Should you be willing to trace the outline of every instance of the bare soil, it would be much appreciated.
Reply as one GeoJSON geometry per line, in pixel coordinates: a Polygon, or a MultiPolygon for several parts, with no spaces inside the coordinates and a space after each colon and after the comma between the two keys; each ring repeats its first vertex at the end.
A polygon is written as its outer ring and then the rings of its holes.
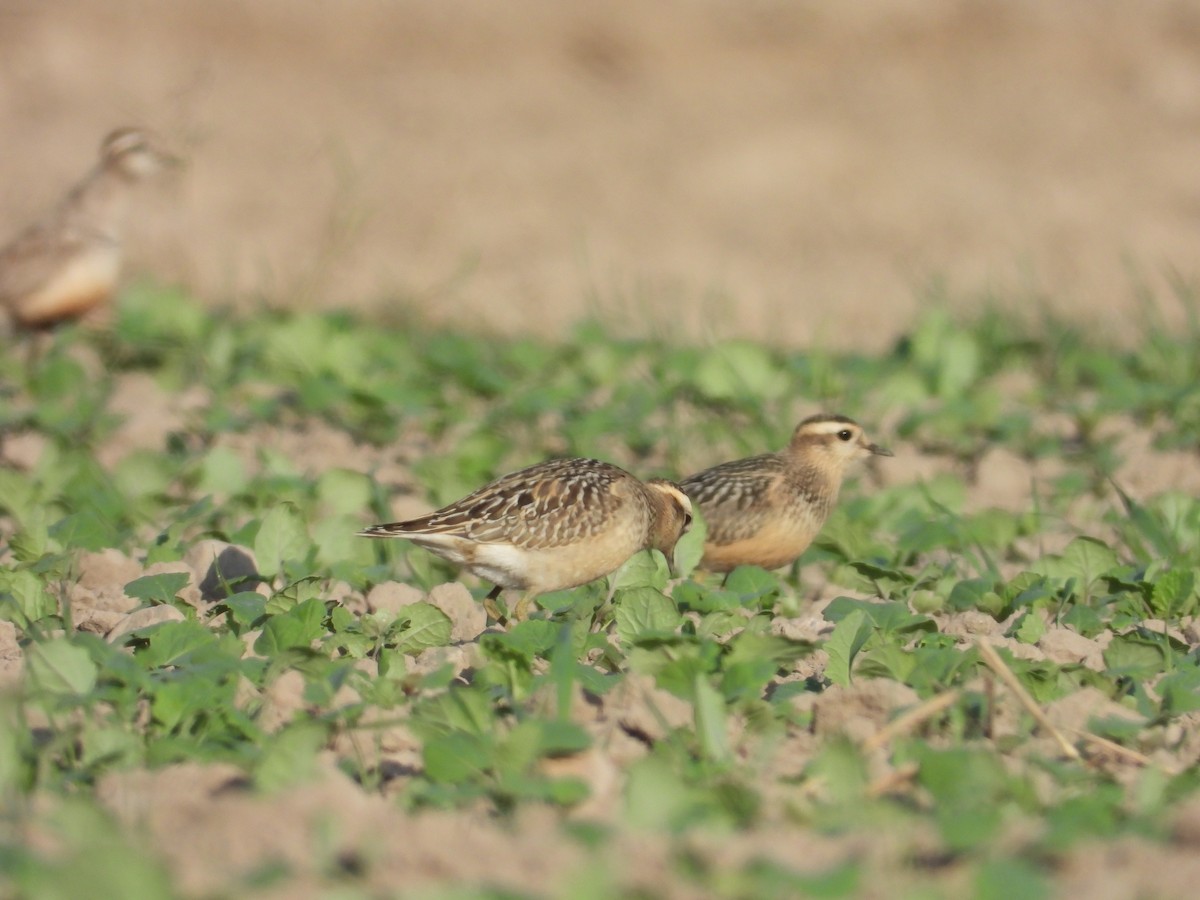
{"type": "MultiPolygon", "coordinates": [[[[809,3],[672,0],[654,4],[594,3],[234,0],[171,4],[144,0],[0,0],[0,238],[17,230],[89,166],[100,137],[115,124],[145,123],[172,139],[192,161],[180,180],[148,193],[130,245],[132,272],[186,286],[210,302],[346,305],[392,314],[410,307],[443,322],[555,335],[585,315],[601,314],[623,327],[871,349],[886,345],[911,323],[933,278],[974,304],[999,298],[1021,312],[1043,303],[1115,332],[1147,315],[1136,289],[1148,284],[1172,315],[1170,279],[1194,280],[1200,242],[1200,3],[1164,0],[1125,4],[1007,2],[809,3]]],[[[318,896],[336,872],[364,869],[377,892],[417,891],[454,882],[567,892],[584,856],[548,811],[527,810],[514,825],[472,812],[406,815],[392,797],[420,757],[401,728],[368,749],[395,774],[386,791],[371,793],[336,771],[337,746],[312,785],[272,797],[249,792],[230,768],[190,765],[108,775],[98,796],[168,864],[188,895],[221,895],[232,879],[282,860],[298,874],[279,895],[318,896]]],[[[1135,841],[1073,853],[1060,873],[1062,895],[1190,897],[1200,877],[1200,805],[1182,810],[1169,845],[1135,841]]],[[[816,872],[852,856],[873,862],[866,893],[886,897],[901,890],[891,875],[921,837],[838,838],[813,835],[781,815],[770,831],[694,840],[696,852],[727,863],[762,856],[816,872]]],[[[623,767],[645,750],[627,735],[688,715],[671,697],[631,678],[629,688],[580,713],[597,737],[595,750],[571,763],[594,790],[585,815],[605,820],[618,809],[623,767]]],[[[85,558],[72,600],[76,623],[102,634],[126,626],[131,608],[121,586],[144,572],[140,562],[109,553],[85,558]]],[[[134,376],[117,388],[129,420],[100,455],[108,465],[137,447],[159,448],[180,404],[134,376]]],[[[869,684],[822,695],[818,729],[860,740],[882,726],[904,688],[869,684]]],[[[606,850],[622,885],[669,897],[699,892],[663,884],[677,848],[661,837],[636,836],[606,850]]],[[[1000,453],[982,461],[970,498],[975,506],[1011,506],[1043,472],[1000,453]]],[[[1130,446],[1124,484],[1138,496],[1197,484],[1194,462],[1130,446]]],[[[318,472],[372,452],[310,434],[285,446],[300,468],[318,472]]],[[[1100,648],[1050,631],[1043,645],[1018,649],[1049,658],[1095,659],[1100,648]]],[[[912,480],[952,464],[896,449],[888,479],[912,480]]],[[[0,622],[0,685],[20,675],[21,652],[11,627],[0,622]]],[[[299,706],[296,685],[280,680],[267,704],[281,723],[299,706]]],[[[805,619],[778,623],[784,633],[817,634],[818,607],[805,619]]],[[[190,563],[197,598],[211,559],[190,563]]],[[[439,599],[466,621],[459,595],[447,588],[439,599]]],[[[790,749],[800,759],[815,737],[801,734],[790,749]]],[[[968,639],[980,622],[947,623],[968,639]]],[[[5,447],[12,462],[40,449],[5,447]]],[[[470,649],[457,648],[456,666],[470,665],[470,649]]],[[[404,602],[384,593],[364,603],[404,602]]]]}
{"type": "Polygon", "coordinates": [[[1200,241],[1200,189],[1194,161],[1200,141],[1200,2],[1151,0],[1139,3],[936,0],[842,4],[673,0],[657,3],[480,2],[228,0],[188,3],[3,0],[0,4],[0,127],[5,136],[0,198],[0,236],[15,231],[91,163],[99,137],[116,124],[141,123],[163,132],[192,160],[185,176],[147,202],[132,248],[134,272],[184,284],[212,300],[409,308],[449,322],[555,333],[587,313],[700,337],[739,334],[776,341],[879,347],[905,328],[935,283],[972,303],[998,298],[1017,308],[1046,303],[1116,332],[1146,314],[1137,290],[1147,286],[1175,314],[1170,279],[1194,282],[1200,241]]]}

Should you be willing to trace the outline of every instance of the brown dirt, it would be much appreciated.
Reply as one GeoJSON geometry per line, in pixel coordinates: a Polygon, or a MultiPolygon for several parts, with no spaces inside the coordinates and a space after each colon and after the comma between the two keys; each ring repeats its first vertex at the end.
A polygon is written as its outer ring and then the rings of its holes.
{"type": "Polygon", "coordinates": [[[1134,293],[1143,279],[1169,303],[1166,275],[1175,268],[1194,283],[1200,246],[1200,188],[1193,163],[1200,138],[1200,3],[1184,0],[1096,6],[1084,0],[827,4],[674,0],[655,4],[538,2],[430,4],[407,0],[349,0],[336,4],[227,0],[198,4],[8,0],[0,5],[0,126],[6,136],[0,235],[13,232],[89,164],[99,137],[114,124],[137,122],[155,127],[185,150],[192,164],[180,182],[151,201],[133,245],[135,271],[182,282],[210,299],[266,297],[280,303],[414,305],[439,319],[554,332],[593,310],[697,335],[745,334],[780,341],[880,346],[909,324],[929,279],[943,278],[955,296],[1009,298],[1015,307],[1041,298],[1112,330],[1145,314],[1134,293]]]}
{"type": "MultiPolygon", "coordinates": [[[[862,2],[851,4],[668,2],[649,4],[533,2],[439,4],[348,0],[334,5],[267,0],[174,4],[135,0],[0,0],[0,124],[6,137],[0,197],[0,238],[15,231],[88,165],[100,136],[117,123],[147,123],[187,150],[192,164],[179,181],[149,194],[131,246],[133,271],[183,283],[207,299],[388,307],[400,301],[441,320],[554,333],[590,312],[702,337],[742,334],[783,342],[880,347],[911,323],[927,279],[942,275],[958,296],[1040,298],[1112,330],[1143,314],[1132,289],[1140,277],[1161,290],[1170,266],[1193,279],[1200,246],[1200,189],[1194,173],[1200,126],[1200,3],[1154,0],[1096,11],[1094,3],[862,2]]],[[[276,797],[255,795],[226,767],[186,765],[106,776],[98,793],[124,824],[162,854],[189,895],[212,895],[273,859],[292,866],[287,896],[317,895],[365,859],[369,890],[414,892],[456,881],[568,892],[584,855],[544,811],[530,811],[515,825],[468,813],[413,816],[342,776],[329,761],[319,780],[276,797]]],[[[600,707],[579,710],[598,748],[568,765],[594,789],[587,813],[603,819],[618,807],[623,768],[646,752],[637,738],[691,714],[669,695],[633,677],[600,707]]],[[[1060,886],[1066,894],[1189,896],[1197,880],[1195,803],[1180,813],[1176,844],[1083,848],[1064,862],[1060,886]]],[[[809,834],[786,815],[763,834],[693,838],[694,852],[729,863],[761,856],[812,872],[853,856],[873,862],[876,876],[908,859],[923,838],[835,839],[809,834]]],[[[141,626],[120,587],[146,570],[111,550],[83,557],[70,597],[77,626],[103,634],[141,626]]],[[[269,440],[306,472],[344,464],[403,482],[394,454],[349,445],[344,435],[314,425],[310,431],[222,437],[252,466],[254,446],[269,440]]],[[[117,404],[128,419],[102,455],[108,465],[137,448],[157,449],[188,410],[136,374],[118,382],[117,404]]],[[[895,684],[869,684],[823,697],[819,728],[857,740],[881,726],[881,710],[912,702],[895,684]]],[[[1196,487],[1194,458],[1157,453],[1132,431],[1119,480],[1135,496],[1196,487]]],[[[638,835],[614,842],[609,877],[659,896],[690,896],[662,888],[676,848],[665,839],[638,835]]],[[[979,462],[969,504],[1010,507],[1050,473],[999,450],[979,462]]],[[[480,614],[450,585],[432,599],[455,617],[457,645],[416,664],[469,666],[480,614]]],[[[369,748],[336,745],[333,754],[364,754],[395,775],[390,795],[420,761],[410,734],[394,727],[369,748]]],[[[1054,628],[1035,646],[1010,647],[1028,658],[1096,662],[1100,647],[1054,628]]],[[[955,465],[896,449],[888,484],[928,477],[955,465]]],[[[282,678],[260,702],[277,726],[302,706],[296,684],[282,678]]],[[[0,622],[0,686],[19,674],[22,654],[11,626],[0,622]]],[[[768,771],[793,771],[815,737],[802,733],[780,747],[768,771]]],[[[220,545],[188,559],[194,597],[203,595],[220,545]]],[[[34,437],[6,439],[9,462],[32,464],[42,449],[34,437]]],[[[373,592],[364,605],[389,609],[415,599],[398,585],[373,592]]],[[[814,616],[777,622],[779,632],[812,637],[828,624],[814,616]]],[[[971,641],[985,624],[958,617],[943,629],[971,641]]],[[[899,889],[886,880],[865,886],[878,897],[899,889]]],[[[1087,717],[1066,707],[1054,713],[1067,724],[1087,717]]]]}

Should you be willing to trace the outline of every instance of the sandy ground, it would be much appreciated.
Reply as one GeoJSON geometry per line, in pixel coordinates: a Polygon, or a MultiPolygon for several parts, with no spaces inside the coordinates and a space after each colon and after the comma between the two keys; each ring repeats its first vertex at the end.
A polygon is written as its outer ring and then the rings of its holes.
{"type": "MultiPolygon", "coordinates": [[[[679,329],[696,338],[741,334],[788,343],[880,347],[906,328],[938,278],[963,302],[1045,303],[1113,330],[1145,314],[1136,289],[1145,282],[1170,306],[1170,279],[1194,280],[1200,244],[1200,2],[1126,3],[941,0],[828,4],[775,1],[422,3],[411,0],[153,2],[149,0],[0,0],[0,240],[42,209],[90,164],[99,136],[118,123],[149,124],[186,152],[191,164],[179,180],[147,191],[131,245],[132,272],[187,285],[207,300],[364,306],[386,312],[413,306],[445,322],[554,333],[595,312],[629,328],[679,329]]],[[[549,814],[530,810],[515,827],[475,813],[406,816],[395,801],[403,774],[380,796],[337,772],[336,759],[362,750],[342,745],[329,751],[323,778],[284,796],[255,796],[225,767],[188,765],[107,775],[99,798],[168,863],[187,894],[212,896],[272,859],[299,873],[278,895],[319,895],[341,871],[369,870],[373,890],[414,890],[458,880],[567,891],[584,855],[549,814]]],[[[1199,879],[1200,804],[1179,813],[1173,844],[1127,843],[1072,853],[1058,875],[1064,897],[1187,896],[1199,879]]],[[[761,833],[695,845],[728,865],[758,855],[821,872],[850,857],[866,861],[874,879],[907,863],[914,841],[824,839],[786,822],[761,833]]],[[[619,806],[622,767],[641,752],[611,724],[640,717],[641,697],[593,710],[589,729],[617,738],[578,763],[597,800],[589,812],[603,819],[619,806]]],[[[120,586],[143,572],[142,564],[110,553],[85,559],[75,619],[98,634],[120,627],[132,609],[120,586]]],[[[677,848],[661,837],[617,840],[606,862],[627,887],[659,892],[677,848]]],[[[128,424],[114,437],[109,463],[135,447],[160,448],[176,402],[131,381],[128,424]]],[[[1194,459],[1130,446],[1123,483],[1137,496],[1196,485],[1194,459]]],[[[912,698],[831,694],[824,728],[852,736],[880,727],[890,710],[912,698]]],[[[974,506],[1005,505],[1039,474],[1002,453],[984,460],[970,494],[974,506]]],[[[400,732],[376,749],[396,773],[411,772],[417,750],[400,732]]],[[[13,633],[0,629],[0,682],[18,675],[23,661],[13,633]]],[[[315,473],[349,451],[332,440],[295,461],[315,473]]],[[[282,682],[271,700],[281,723],[300,707],[299,686],[282,682]]],[[[945,463],[920,457],[893,479],[932,475],[945,463]]],[[[1097,647],[1046,645],[1026,652],[1094,657],[1097,647]]],[[[668,714],[687,715],[660,692],[653,699],[668,714]]],[[[203,559],[190,568],[197,595],[206,573],[203,559]]],[[[803,734],[792,749],[800,759],[816,736],[803,734]]]]}
{"type": "Polygon", "coordinates": [[[878,347],[909,325],[921,300],[943,284],[958,298],[1042,301],[1114,329],[1141,315],[1137,289],[1146,284],[1171,307],[1170,279],[1194,280],[1200,247],[1200,3],[1188,0],[1123,3],[948,0],[838,4],[776,0],[557,3],[528,0],[442,4],[403,0],[155,2],[151,0],[0,0],[0,235],[14,232],[90,163],[100,136],[116,124],[143,123],[171,138],[193,162],[183,179],[147,201],[133,249],[135,271],[188,285],[214,301],[263,297],[281,303],[415,306],[446,321],[555,332],[590,312],[699,337],[737,333],[791,343],[820,341],[878,347]]]}

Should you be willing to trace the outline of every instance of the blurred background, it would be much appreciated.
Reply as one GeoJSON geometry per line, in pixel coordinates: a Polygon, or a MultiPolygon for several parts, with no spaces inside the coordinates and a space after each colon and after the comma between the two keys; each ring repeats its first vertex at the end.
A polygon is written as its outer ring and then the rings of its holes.
{"type": "Polygon", "coordinates": [[[1200,255],[1200,1],[861,0],[851,3],[738,0],[430,2],[419,0],[55,0],[0,0],[0,241],[41,212],[92,164],[100,137],[117,124],[155,128],[191,161],[178,181],[147,193],[130,245],[131,271],[191,289],[209,301],[357,307],[384,314],[415,307],[434,321],[552,334],[591,314],[628,328],[877,349],[910,324],[917,308],[942,292],[961,304],[997,301],[1028,309],[1042,303],[1116,331],[1144,314],[1146,292],[1177,316],[1173,282],[1193,283],[1200,255]]]}

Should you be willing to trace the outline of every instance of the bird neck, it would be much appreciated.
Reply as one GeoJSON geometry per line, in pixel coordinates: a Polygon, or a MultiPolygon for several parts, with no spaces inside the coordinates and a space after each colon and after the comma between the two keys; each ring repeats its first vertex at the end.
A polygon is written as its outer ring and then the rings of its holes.
{"type": "Polygon", "coordinates": [[[648,489],[649,509],[649,520],[647,530],[647,546],[662,551],[669,559],[678,538],[678,524],[675,520],[675,512],[670,500],[655,490],[648,489]]]}
{"type": "Polygon", "coordinates": [[[842,478],[841,466],[821,465],[813,462],[793,459],[787,470],[787,477],[795,490],[823,519],[836,503],[840,489],[842,478]]]}

